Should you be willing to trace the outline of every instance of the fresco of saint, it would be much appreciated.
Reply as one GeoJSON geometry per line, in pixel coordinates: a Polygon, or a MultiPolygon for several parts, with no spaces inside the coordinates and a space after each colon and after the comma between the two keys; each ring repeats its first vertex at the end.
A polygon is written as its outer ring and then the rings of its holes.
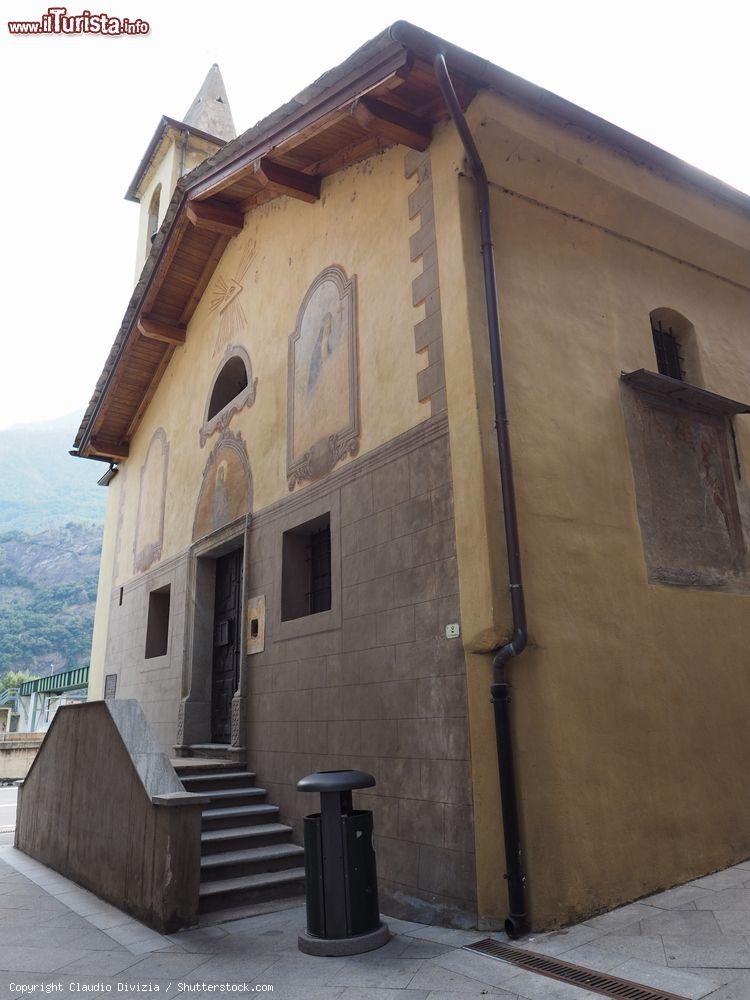
{"type": "Polygon", "coordinates": [[[329,268],[316,279],[305,297],[298,319],[297,327],[290,340],[290,440],[289,455],[290,475],[296,476],[295,467],[301,471],[299,478],[309,478],[330,468],[346,453],[350,453],[358,431],[357,406],[354,279],[348,280],[341,268],[329,268]]]}

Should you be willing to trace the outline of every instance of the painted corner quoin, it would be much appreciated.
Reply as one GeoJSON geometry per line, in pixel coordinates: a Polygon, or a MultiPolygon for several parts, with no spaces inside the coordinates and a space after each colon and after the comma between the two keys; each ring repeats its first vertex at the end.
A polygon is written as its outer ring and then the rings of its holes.
{"type": "Polygon", "coordinates": [[[289,339],[287,426],[287,474],[289,491],[305,481],[316,479],[328,473],[347,455],[356,455],[359,449],[359,398],[356,275],[348,279],[342,267],[333,265],[321,272],[311,284],[301,304],[295,328],[289,339]]]}
{"type": "Polygon", "coordinates": [[[422,272],[412,281],[412,302],[414,309],[424,307],[423,317],[414,326],[415,350],[417,354],[427,353],[427,365],[417,373],[417,389],[419,402],[429,401],[431,416],[447,410],[443,355],[442,322],[431,164],[429,151],[410,150],[405,156],[405,175],[407,179],[416,176],[417,185],[408,198],[408,212],[411,220],[419,217],[419,228],[410,236],[410,261],[422,261],[422,272]]]}

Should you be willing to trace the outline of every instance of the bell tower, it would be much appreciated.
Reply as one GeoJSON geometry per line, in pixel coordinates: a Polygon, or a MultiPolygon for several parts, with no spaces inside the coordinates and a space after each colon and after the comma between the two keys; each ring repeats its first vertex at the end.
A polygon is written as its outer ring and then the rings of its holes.
{"type": "Polygon", "coordinates": [[[152,242],[162,223],[178,180],[237,135],[219,66],[213,63],[194,99],[181,121],[163,115],[155,131],[126,194],[126,199],[140,204],[140,213],[135,278],[137,282],[150,251],[152,242]]]}

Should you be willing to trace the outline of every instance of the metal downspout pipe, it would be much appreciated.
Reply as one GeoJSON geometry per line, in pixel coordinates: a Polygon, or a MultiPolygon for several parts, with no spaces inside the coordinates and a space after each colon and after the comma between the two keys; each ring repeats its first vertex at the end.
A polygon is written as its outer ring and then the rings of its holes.
{"type": "Polygon", "coordinates": [[[182,140],[180,150],[179,173],[180,179],[185,173],[185,163],[186,153],[189,137],[189,133],[186,128],[182,133],[182,140]]]}
{"type": "Polygon", "coordinates": [[[471,165],[477,193],[486,308],[493,387],[494,413],[501,486],[510,596],[513,622],[512,636],[495,654],[493,660],[493,681],[490,689],[494,712],[508,888],[509,913],[504,927],[510,937],[517,937],[527,930],[525,894],[526,877],[523,871],[518,805],[509,705],[510,685],[506,678],[505,665],[525,649],[528,636],[523,586],[518,523],[503,368],[501,336],[491,222],[489,186],[485,169],[452,83],[443,53],[437,52],[433,64],[440,89],[471,165]]]}

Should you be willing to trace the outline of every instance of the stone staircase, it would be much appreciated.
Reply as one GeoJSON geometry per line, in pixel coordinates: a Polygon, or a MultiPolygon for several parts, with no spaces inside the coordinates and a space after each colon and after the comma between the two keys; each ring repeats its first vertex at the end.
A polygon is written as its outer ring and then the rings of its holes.
{"type": "Polygon", "coordinates": [[[266,790],[255,786],[256,775],[239,763],[197,756],[172,761],[186,790],[210,797],[210,802],[204,805],[201,839],[201,877],[199,909],[201,913],[244,907],[275,899],[299,896],[304,892],[304,850],[291,842],[292,828],[278,821],[279,808],[266,802],[266,790]]]}

